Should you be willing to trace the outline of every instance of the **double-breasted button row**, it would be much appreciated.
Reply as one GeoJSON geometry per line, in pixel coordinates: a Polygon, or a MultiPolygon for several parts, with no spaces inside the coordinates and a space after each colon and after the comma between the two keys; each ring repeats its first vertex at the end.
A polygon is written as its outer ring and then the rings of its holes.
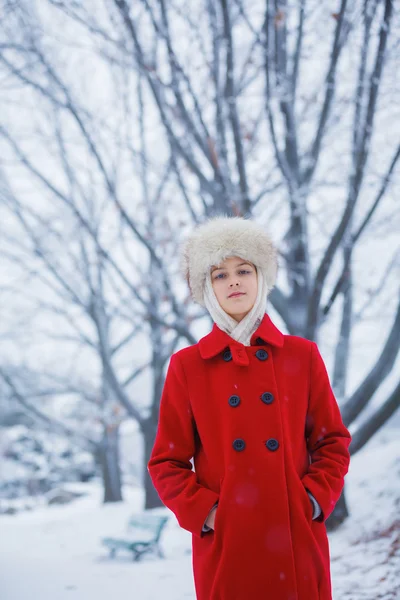
{"type": "MultiPolygon", "coordinates": [[[[235,451],[239,452],[244,450],[246,446],[245,442],[242,438],[238,438],[233,441],[232,445],[235,451]]],[[[271,392],[264,392],[260,397],[265,404],[271,404],[275,398],[271,392]]],[[[265,445],[271,451],[277,450],[279,446],[279,442],[274,438],[270,438],[265,445]]],[[[231,395],[228,400],[230,407],[237,407],[240,403],[240,397],[237,395],[231,395]]],[[[255,354],[259,360],[264,361],[268,359],[268,352],[263,349],[259,349],[255,354]]],[[[232,361],[232,354],[229,348],[223,351],[223,360],[227,362],[232,361]]],[[[264,341],[257,337],[256,343],[260,344],[264,341]]]]}
{"type": "MultiPolygon", "coordinates": [[[[267,405],[272,403],[274,399],[273,393],[269,392],[264,392],[260,397],[261,400],[267,405]]],[[[228,402],[231,407],[237,407],[240,403],[241,401],[239,396],[237,395],[233,395],[229,397],[228,402]]]]}
{"type": "MultiPolygon", "coordinates": [[[[274,438],[269,438],[265,443],[267,449],[271,451],[275,451],[279,448],[279,444],[278,440],[274,438]]],[[[246,445],[244,440],[242,438],[238,438],[234,440],[232,445],[235,451],[242,451],[244,450],[246,445]]]]}
{"type": "MultiPolygon", "coordinates": [[[[268,353],[265,349],[260,349],[256,351],[255,355],[260,361],[264,361],[268,359],[268,353]]],[[[222,356],[224,361],[228,362],[232,360],[232,354],[230,350],[231,349],[225,349],[222,356]]]]}

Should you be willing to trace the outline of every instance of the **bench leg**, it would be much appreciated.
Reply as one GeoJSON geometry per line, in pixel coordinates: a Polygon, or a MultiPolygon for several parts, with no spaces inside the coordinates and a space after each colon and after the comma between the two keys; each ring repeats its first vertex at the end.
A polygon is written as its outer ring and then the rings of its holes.
{"type": "Polygon", "coordinates": [[[155,544],[150,547],[147,547],[141,550],[133,549],[132,550],[132,555],[133,561],[137,562],[141,560],[142,556],[147,553],[155,552],[160,558],[165,558],[165,556],[161,548],[158,544],[155,544]]]}
{"type": "Polygon", "coordinates": [[[110,558],[113,559],[115,558],[116,554],[116,549],[115,547],[110,549],[110,558]]]}

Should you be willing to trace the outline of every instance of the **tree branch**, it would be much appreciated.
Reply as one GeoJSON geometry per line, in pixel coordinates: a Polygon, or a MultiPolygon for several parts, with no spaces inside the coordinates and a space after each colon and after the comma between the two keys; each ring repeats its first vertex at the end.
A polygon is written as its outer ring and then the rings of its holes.
{"type": "Polygon", "coordinates": [[[341,410],[343,421],[347,428],[356,418],[369,402],[372,397],[392,369],[400,349],[398,341],[400,338],[400,296],[394,321],[388,337],[379,357],[367,376],[350,398],[344,405],[341,410]]]}
{"type": "Polygon", "coordinates": [[[352,441],[349,448],[351,456],[353,455],[361,449],[371,438],[389,419],[396,411],[400,406],[400,381],[396,387],[384,403],[377,409],[374,412],[352,435],[352,441]]]}
{"type": "Polygon", "coordinates": [[[8,386],[10,389],[14,398],[39,421],[43,422],[53,430],[59,431],[62,434],[76,439],[82,446],[82,441],[85,447],[93,451],[97,450],[98,445],[96,442],[84,436],[80,433],[71,429],[61,422],[53,418],[51,418],[34,406],[27,402],[22,394],[18,390],[11,376],[0,366],[0,376],[8,386]]]}

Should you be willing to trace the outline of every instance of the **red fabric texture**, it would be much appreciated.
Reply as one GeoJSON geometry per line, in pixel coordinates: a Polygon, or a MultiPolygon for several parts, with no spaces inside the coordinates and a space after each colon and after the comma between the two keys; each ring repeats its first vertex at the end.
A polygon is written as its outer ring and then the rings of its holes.
{"type": "Polygon", "coordinates": [[[181,527],[192,533],[192,553],[194,581],[198,600],[332,600],[329,549],[325,523],[341,494],[350,459],[348,448],[352,437],[343,423],[322,357],[315,343],[299,337],[282,334],[266,313],[249,346],[243,346],[214,325],[211,332],[194,345],[176,352],[171,358],[161,398],[157,434],[148,465],[149,474],[162,501],[175,515],[181,527]],[[218,501],[214,530],[203,532],[202,527],[209,512],[218,501]],[[322,509],[321,515],[312,521],[313,508],[306,490],[313,494],[322,509]],[[239,396],[239,402],[230,400],[231,396],[239,396]],[[231,359],[225,354],[229,347],[231,359]]]}

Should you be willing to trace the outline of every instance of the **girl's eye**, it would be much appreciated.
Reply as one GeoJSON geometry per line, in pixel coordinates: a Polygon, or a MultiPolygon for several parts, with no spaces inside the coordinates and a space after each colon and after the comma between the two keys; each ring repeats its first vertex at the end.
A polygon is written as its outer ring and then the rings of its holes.
{"type": "MultiPolygon", "coordinates": [[[[223,278],[221,277],[226,275],[225,274],[225,273],[221,273],[216,276],[215,275],[215,279],[223,278]]],[[[250,273],[252,272],[248,270],[240,270],[239,273],[251,274],[250,273]]]]}

